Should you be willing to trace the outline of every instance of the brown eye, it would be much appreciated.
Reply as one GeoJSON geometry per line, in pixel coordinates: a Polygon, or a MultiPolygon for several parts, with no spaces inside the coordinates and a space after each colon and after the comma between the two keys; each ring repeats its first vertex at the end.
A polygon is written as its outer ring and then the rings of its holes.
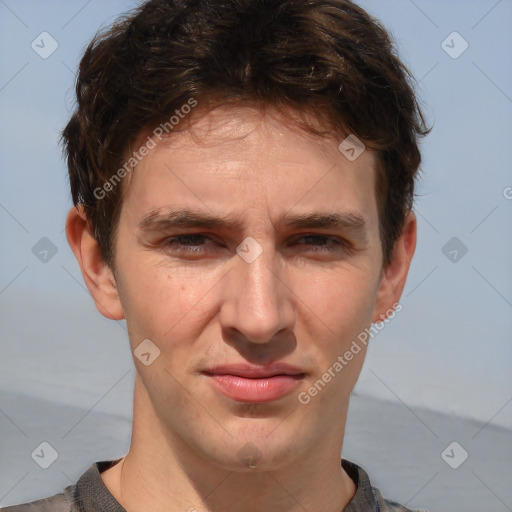
{"type": "Polygon", "coordinates": [[[312,247],[314,251],[320,250],[321,251],[335,251],[344,249],[348,247],[348,243],[343,240],[333,237],[324,236],[318,235],[305,235],[295,240],[298,242],[304,240],[309,240],[304,245],[312,247]]]}
{"type": "Polygon", "coordinates": [[[192,234],[190,235],[183,235],[167,239],[164,242],[165,247],[170,250],[175,250],[181,253],[181,252],[193,254],[199,254],[203,253],[205,249],[205,244],[201,242],[211,239],[203,235],[192,234]]]}

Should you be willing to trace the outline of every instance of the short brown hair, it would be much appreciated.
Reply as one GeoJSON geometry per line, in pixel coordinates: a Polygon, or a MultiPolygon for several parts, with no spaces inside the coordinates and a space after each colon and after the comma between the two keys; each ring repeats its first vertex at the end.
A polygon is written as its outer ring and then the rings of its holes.
{"type": "Polygon", "coordinates": [[[212,108],[222,103],[242,104],[253,103],[301,113],[308,112],[320,117],[326,128],[322,133],[311,126],[301,126],[320,136],[330,134],[354,134],[378,155],[376,191],[384,267],[390,263],[394,244],[401,232],[406,212],[412,208],[415,180],[421,159],[417,139],[428,132],[412,84],[411,74],[397,56],[392,40],[381,24],[349,0],[150,0],[117,20],[111,27],[97,34],[89,44],[81,60],[76,84],[77,106],[62,134],[74,204],[82,204],[107,264],[113,266],[115,235],[123,200],[122,187],[103,187],[125,161],[127,151],[145,128],[167,121],[174,112],[193,98],[212,108]],[[97,189],[106,190],[99,199],[97,189]]]}

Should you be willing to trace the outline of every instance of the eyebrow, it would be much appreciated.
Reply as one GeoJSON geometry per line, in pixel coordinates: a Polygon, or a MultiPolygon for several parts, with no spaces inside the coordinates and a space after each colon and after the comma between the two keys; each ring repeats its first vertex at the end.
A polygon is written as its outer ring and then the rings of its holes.
{"type": "MultiPolygon", "coordinates": [[[[192,210],[188,208],[176,208],[174,209],[159,209],[151,211],[139,224],[139,230],[148,232],[157,231],[165,231],[180,228],[222,229],[233,231],[242,231],[243,224],[241,220],[233,217],[221,217],[211,214],[192,210]]],[[[292,215],[285,213],[273,225],[275,229],[327,229],[345,231],[366,240],[368,236],[368,226],[365,218],[357,212],[316,211],[304,214],[292,215]]]]}

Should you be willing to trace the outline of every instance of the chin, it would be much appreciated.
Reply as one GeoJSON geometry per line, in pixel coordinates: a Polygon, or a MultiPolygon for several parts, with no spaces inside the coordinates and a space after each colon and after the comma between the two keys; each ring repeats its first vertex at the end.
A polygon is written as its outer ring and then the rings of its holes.
{"type": "Polygon", "coordinates": [[[276,471],[293,463],[302,456],[297,445],[298,438],[294,435],[287,435],[284,428],[280,436],[269,436],[273,429],[269,429],[267,434],[257,436],[248,434],[226,439],[224,443],[212,440],[205,448],[204,455],[215,465],[227,471],[242,472],[276,471]],[[290,445],[290,440],[293,440],[293,446],[290,445]],[[213,452],[211,447],[216,447],[213,452]]]}

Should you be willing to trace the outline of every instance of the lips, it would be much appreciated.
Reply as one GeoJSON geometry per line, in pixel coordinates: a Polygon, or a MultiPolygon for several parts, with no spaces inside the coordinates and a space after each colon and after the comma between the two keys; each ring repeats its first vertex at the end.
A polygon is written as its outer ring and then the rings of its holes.
{"type": "Polygon", "coordinates": [[[267,402],[276,400],[290,393],[301,381],[306,374],[299,369],[284,363],[275,363],[264,367],[244,364],[238,364],[218,366],[202,372],[215,389],[227,397],[240,402],[267,402]]]}

